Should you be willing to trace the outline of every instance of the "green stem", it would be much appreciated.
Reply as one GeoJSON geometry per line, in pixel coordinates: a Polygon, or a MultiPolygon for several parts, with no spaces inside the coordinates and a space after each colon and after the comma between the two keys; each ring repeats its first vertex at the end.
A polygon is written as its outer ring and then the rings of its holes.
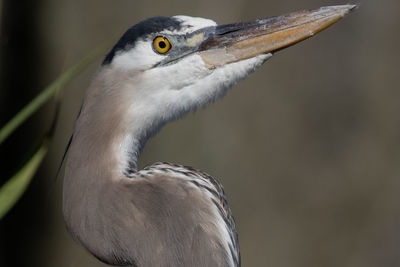
{"type": "Polygon", "coordinates": [[[6,139],[24,122],[45,103],[61,88],[68,82],[102,54],[103,54],[105,50],[104,45],[94,50],[88,55],[79,62],[64,73],[36,97],[27,105],[14,116],[4,127],[0,129],[0,144],[6,139]]]}
{"type": "Polygon", "coordinates": [[[39,148],[27,163],[8,181],[0,188],[0,219],[13,207],[23,194],[27,188],[46,154],[48,149],[48,142],[46,139],[39,148]]]}

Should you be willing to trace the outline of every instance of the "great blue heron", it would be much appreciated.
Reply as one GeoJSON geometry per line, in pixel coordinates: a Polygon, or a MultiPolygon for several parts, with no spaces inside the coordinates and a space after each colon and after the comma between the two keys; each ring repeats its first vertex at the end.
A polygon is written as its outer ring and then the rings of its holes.
{"type": "Polygon", "coordinates": [[[63,212],[66,225],[72,236],[101,261],[114,265],[135,266],[194,266],[240,266],[240,254],[235,224],[221,184],[209,175],[189,167],[167,163],[156,163],[141,170],[137,170],[137,161],[141,150],[148,138],[154,135],[167,122],[180,118],[192,110],[205,105],[224,95],[229,88],[255,70],[275,52],[310,37],[339,20],[355,7],[354,5],[324,7],[310,11],[303,11],[277,17],[218,26],[213,20],[183,16],[151,18],[139,23],[128,30],[109,53],[88,88],[80,114],[76,122],[66,164],[63,191],[63,212]]]}

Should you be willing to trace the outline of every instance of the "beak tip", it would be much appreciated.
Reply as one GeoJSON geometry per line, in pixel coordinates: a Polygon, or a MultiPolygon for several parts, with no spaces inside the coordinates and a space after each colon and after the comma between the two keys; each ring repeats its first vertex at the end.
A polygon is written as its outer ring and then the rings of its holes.
{"type": "Polygon", "coordinates": [[[325,14],[334,14],[338,16],[344,17],[345,16],[351,12],[354,11],[359,8],[359,5],[355,4],[349,4],[345,5],[341,5],[331,6],[322,7],[318,10],[321,12],[325,14]]]}
{"type": "Polygon", "coordinates": [[[359,5],[357,4],[347,4],[349,5],[344,5],[346,6],[348,11],[347,12],[346,14],[353,11],[357,10],[359,7],[359,5]]]}
{"type": "Polygon", "coordinates": [[[341,11],[343,17],[350,13],[350,12],[354,11],[359,8],[359,5],[355,4],[346,4],[348,5],[344,5],[334,6],[332,7],[338,11],[341,11]]]}
{"type": "Polygon", "coordinates": [[[348,5],[350,10],[353,11],[351,10],[355,10],[359,8],[359,5],[357,4],[350,4],[348,5]]]}

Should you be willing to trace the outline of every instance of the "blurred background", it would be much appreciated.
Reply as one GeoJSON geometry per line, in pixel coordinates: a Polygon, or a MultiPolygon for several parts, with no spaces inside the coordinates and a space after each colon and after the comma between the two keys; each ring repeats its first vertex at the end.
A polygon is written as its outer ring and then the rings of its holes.
{"type": "MultiPolygon", "coordinates": [[[[313,38],[278,53],[255,73],[234,87],[224,99],[163,128],[159,134],[148,142],[140,159],[140,168],[159,160],[188,165],[205,171],[223,183],[238,226],[243,266],[400,266],[400,95],[399,80],[400,2],[395,0],[361,0],[361,8],[334,26],[313,38]]],[[[153,1],[125,0],[8,0],[3,2],[0,46],[0,126],[5,124],[11,117],[59,75],[100,44],[116,41],[128,27],[148,17],[159,15],[169,16],[180,14],[210,18],[220,24],[284,14],[292,11],[346,3],[346,1],[310,0],[206,0],[198,1],[176,0],[153,1]]],[[[10,213],[0,221],[0,267],[34,266],[51,267],[105,266],[74,242],[64,228],[61,210],[62,176],[54,179],[82,100],[82,96],[94,72],[101,62],[100,58],[64,88],[60,115],[51,144],[49,153],[26,193],[10,213]]],[[[50,126],[55,107],[52,100],[0,147],[0,185],[15,173],[31,153],[34,146],[50,126]]]]}

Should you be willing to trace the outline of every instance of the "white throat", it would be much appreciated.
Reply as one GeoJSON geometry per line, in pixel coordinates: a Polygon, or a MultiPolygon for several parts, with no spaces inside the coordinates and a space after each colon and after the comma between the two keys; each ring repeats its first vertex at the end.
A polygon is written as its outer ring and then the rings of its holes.
{"type": "Polygon", "coordinates": [[[127,92],[132,94],[131,103],[126,111],[126,122],[128,127],[126,135],[119,147],[122,149],[121,160],[129,162],[126,167],[129,173],[137,172],[137,162],[141,151],[147,140],[158,132],[160,128],[170,121],[181,118],[190,111],[210,103],[223,96],[229,88],[255,70],[266,60],[273,55],[268,54],[258,56],[254,58],[230,64],[210,71],[199,56],[191,56],[177,64],[149,70],[139,74],[140,78],[136,84],[125,84],[128,88],[127,92]]]}

